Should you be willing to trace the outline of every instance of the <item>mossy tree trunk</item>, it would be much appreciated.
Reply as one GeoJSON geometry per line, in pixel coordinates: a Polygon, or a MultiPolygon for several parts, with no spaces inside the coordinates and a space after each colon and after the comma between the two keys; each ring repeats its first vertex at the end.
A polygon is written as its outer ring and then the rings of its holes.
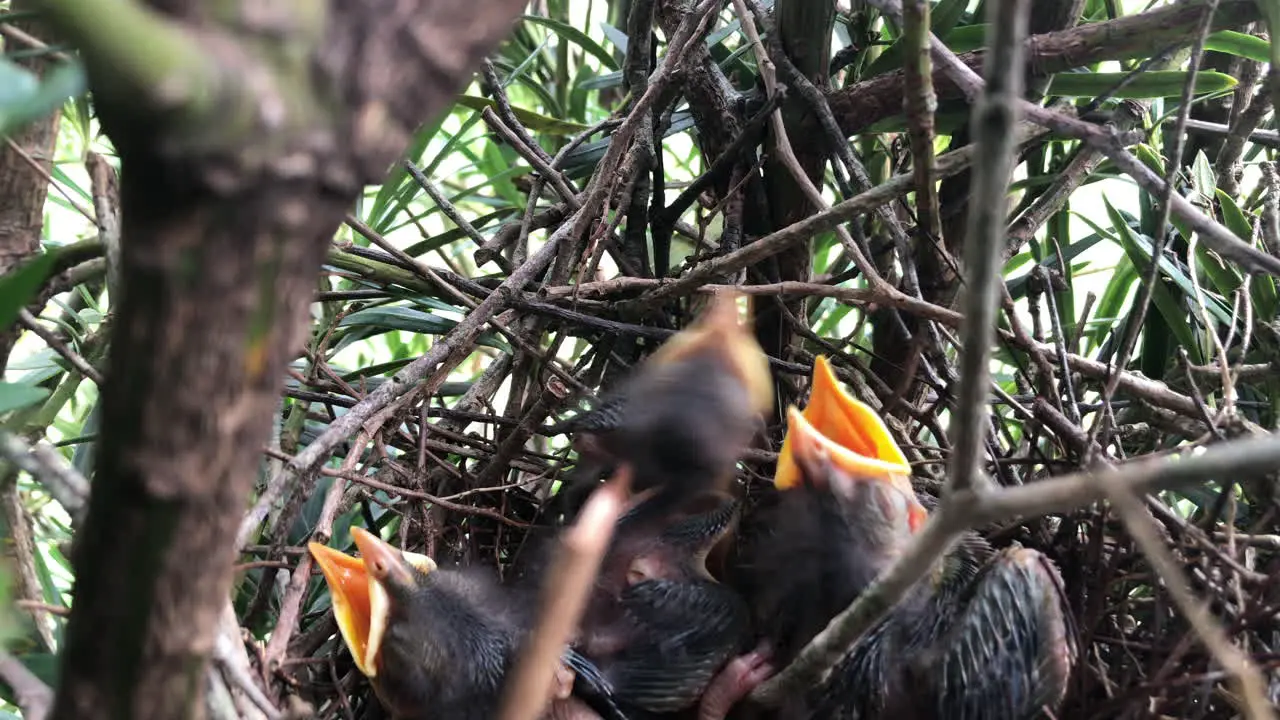
{"type": "Polygon", "coordinates": [[[104,128],[120,152],[122,163],[122,286],[102,402],[103,422],[89,514],[76,539],[74,602],[54,716],[61,718],[181,718],[202,716],[205,668],[232,579],[235,533],[248,501],[288,361],[300,351],[318,269],[334,231],[364,185],[378,181],[420,124],[445,107],[482,57],[504,36],[523,1],[474,3],[452,0],[318,3],[250,0],[209,4],[192,0],[45,0],[44,11],[82,51],[104,128]]]}

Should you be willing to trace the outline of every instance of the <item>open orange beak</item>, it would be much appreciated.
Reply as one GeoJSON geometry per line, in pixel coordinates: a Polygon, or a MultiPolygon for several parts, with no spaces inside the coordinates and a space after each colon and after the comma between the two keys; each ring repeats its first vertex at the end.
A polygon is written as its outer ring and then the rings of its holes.
{"type": "Polygon", "coordinates": [[[788,430],[779,454],[774,480],[775,487],[783,491],[801,484],[801,469],[795,459],[795,443],[801,440],[815,444],[825,451],[833,465],[850,478],[886,481],[904,493],[910,506],[909,520],[912,530],[918,529],[928,513],[919,502],[910,483],[911,468],[904,455],[891,436],[885,423],[873,409],[852,397],[840,387],[825,356],[818,356],[815,362],[809,403],[802,413],[790,408],[788,430]]]}
{"type": "Polygon", "coordinates": [[[362,557],[356,558],[318,543],[309,543],[308,548],[321,570],[331,591],[332,606],[340,632],[360,671],[370,678],[376,677],[378,669],[377,659],[390,611],[390,600],[386,587],[388,583],[414,583],[409,565],[426,574],[436,569],[435,563],[427,556],[398,550],[367,531],[353,526],[351,533],[362,557]]]}
{"type": "Polygon", "coordinates": [[[769,371],[768,358],[754,336],[740,320],[736,299],[734,293],[719,293],[713,297],[710,305],[693,324],[668,339],[646,362],[665,363],[677,362],[688,356],[704,353],[711,353],[721,356],[728,368],[740,381],[747,390],[752,410],[764,414],[772,409],[774,398],[772,378],[769,371]]]}

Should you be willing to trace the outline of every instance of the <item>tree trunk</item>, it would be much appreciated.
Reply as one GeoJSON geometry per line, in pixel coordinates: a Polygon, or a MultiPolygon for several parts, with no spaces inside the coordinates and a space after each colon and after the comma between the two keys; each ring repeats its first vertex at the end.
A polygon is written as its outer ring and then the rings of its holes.
{"type": "Polygon", "coordinates": [[[318,272],[333,233],[365,184],[379,180],[419,125],[447,106],[481,59],[506,33],[523,2],[469,3],[458,0],[368,3],[272,3],[269,12],[253,1],[218,5],[216,13],[200,1],[154,0],[152,7],[106,0],[46,0],[45,9],[82,51],[100,116],[122,157],[122,290],[117,301],[95,480],[87,517],[77,536],[75,597],[54,716],[58,718],[203,718],[206,669],[231,581],[236,537],[280,392],[286,363],[299,351],[318,272]]]}

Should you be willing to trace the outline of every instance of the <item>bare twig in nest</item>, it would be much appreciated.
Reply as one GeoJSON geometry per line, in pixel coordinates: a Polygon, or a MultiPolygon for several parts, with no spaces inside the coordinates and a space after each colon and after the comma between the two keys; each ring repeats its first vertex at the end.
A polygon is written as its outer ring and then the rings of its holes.
{"type": "Polygon", "coordinates": [[[630,469],[623,468],[611,481],[595,491],[587,502],[575,524],[563,535],[544,582],[537,623],[523,644],[520,656],[505,684],[503,702],[498,717],[502,720],[533,720],[539,716],[551,698],[551,687],[556,667],[584,610],[600,566],[611,539],[614,526],[621,514],[630,482],[630,469]]]}
{"type": "Polygon", "coordinates": [[[1175,559],[1158,535],[1153,520],[1145,511],[1133,489],[1127,486],[1096,480],[1101,484],[1135,541],[1154,569],[1175,603],[1191,625],[1200,639],[1222,666],[1237,682],[1244,708],[1244,715],[1251,720],[1271,719],[1276,717],[1266,693],[1266,686],[1257,668],[1246,654],[1242,653],[1231,641],[1223,627],[1213,616],[1205,603],[1196,597],[1180,567],[1182,563],[1175,559]]]}

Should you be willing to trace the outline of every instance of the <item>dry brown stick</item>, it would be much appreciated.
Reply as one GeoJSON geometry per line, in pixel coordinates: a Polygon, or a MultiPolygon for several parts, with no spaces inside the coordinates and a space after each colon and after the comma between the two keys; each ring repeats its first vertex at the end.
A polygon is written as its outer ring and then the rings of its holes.
{"type": "MultiPolygon", "coordinates": [[[[0,23],[0,34],[36,50],[48,50],[50,45],[12,24],[7,23],[0,23]]],[[[58,50],[49,50],[48,56],[61,62],[73,62],[72,56],[58,50]]]]}
{"type": "Polygon", "coordinates": [[[971,122],[977,151],[965,243],[965,268],[963,340],[959,361],[960,381],[948,435],[953,444],[948,493],[968,490],[981,473],[984,439],[988,424],[986,399],[989,395],[991,347],[996,336],[998,296],[1001,287],[1002,241],[1006,222],[1008,186],[1015,163],[1014,129],[1018,120],[1023,84],[1023,42],[1029,14],[1028,0],[994,0],[987,5],[989,21],[985,91],[975,104],[971,122]]]}
{"type": "Polygon", "coordinates": [[[520,266],[423,356],[406,366],[327,427],[319,437],[298,454],[282,471],[271,478],[255,506],[246,516],[237,533],[237,545],[247,542],[265,517],[268,508],[290,487],[290,501],[277,526],[291,522],[303,497],[310,491],[316,477],[315,469],[325,460],[336,446],[389,404],[418,385],[428,375],[465,358],[470,345],[490,319],[508,304],[508,295],[522,288],[545,270],[558,253],[562,239],[580,237],[597,214],[612,175],[639,123],[639,117],[650,108],[673,78],[684,54],[700,40],[713,13],[717,0],[704,0],[672,40],[672,48],[651,78],[649,88],[614,134],[582,201],[582,206],[564,221],[541,248],[520,266]]]}
{"type": "MultiPolygon", "coordinates": [[[[810,204],[820,211],[831,207],[807,175],[794,152],[780,109],[775,109],[768,118],[778,157],[810,204]]],[[[732,0],[741,25],[752,45],[764,84],[769,95],[774,96],[778,92],[775,67],[758,35],[753,18],[744,0],[732,0]]],[[[866,278],[869,284],[876,286],[887,284],[871,262],[854,241],[842,224],[836,224],[832,229],[850,259],[866,278]]]]}
{"type": "MultiPolygon", "coordinates": [[[[1165,197],[1169,185],[1125,148],[1125,137],[1072,116],[1024,100],[1019,103],[1020,110],[1029,121],[1084,142],[1101,150],[1120,170],[1134,179],[1141,188],[1158,197],[1165,197]]],[[[1170,211],[1189,225],[1190,230],[1199,233],[1205,244],[1225,258],[1235,261],[1249,272],[1263,271],[1280,276],[1280,259],[1267,254],[1241,240],[1222,224],[1207,216],[1180,194],[1173,192],[1168,195],[1170,211]]],[[[984,84],[982,78],[952,52],[941,40],[931,33],[931,44],[935,60],[952,81],[964,91],[967,97],[977,97],[984,84]]],[[[897,0],[877,0],[877,4],[892,8],[897,6],[897,0]]]]}
{"type": "Polygon", "coordinates": [[[904,95],[904,108],[908,122],[908,135],[912,154],[917,202],[918,235],[939,243],[942,238],[938,191],[933,177],[935,158],[934,146],[937,99],[932,80],[932,64],[928,46],[928,29],[930,25],[930,9],[927,0],[904,0],[904,47],[907,51],[904,66],[904,80],[907,91],[904,95]]]}
{"type": "Polygon", "coordinates": [[[1122,518],[1129,532],[1165,586],[1174,602],[1220,665],[1229,672],[1236,682],[1245,707],[1245,716],[1251,720],[1267,720],[1276,718],[1271,702],[1267,699],[1266,687],[1258,670],[1249,657],[1234,645],[1219,622],[1215,620],[1206,604],[1196,597],[1181,569],[1180,564],[1159,538],[1152,518],[1146,513],[1133,489],[1125,485],[1107,483],[1099,478],[1095,478],[1122,518]]]}
{"type": "Polygon", "coordinates": [[[60,182],[56,181],[49,172],[45,170],[41,163],[34,158],[11,138],[5,138],[6,145],[37,173],[47,183],[58,191],[70,205],[92,223],[96,222],[93,214],[70,195],[60,182]]]}
{"type": "MultiPolygon", "coordinates": [[[[345,220],[346,224],[412,269],[425,279],[439,287],[443,292],[473,311],[478,306],[477,302],[445,280],[430,265],[418,258],[413,257],[394,245],[378,232],[349,213],[345,220]]],[[[569,386],[579,392],[590,392],[588,388],[560,366],[562,361],[535,347],[521,335],[495,318],[488,322],[522,351],[530,354],[543,363],[547,370],[569,386]]],[[[425,188],[432,185],[424,176],[419,182],[425,188]]]]}
{"type": "Polygon", "coordinates": [[[47,346],[68,362],[73,369],[100,386],[103,381],[101,373],[86,360],[70,348],[52,332],[40,324],[39,320],[25,308],[20,308],[18,315],[19,322],[45,342],[47,346]]]}
{"type": "MultiPolygon", "coordinates": [[[[1072,28],[1032,36],[1026,41],[1028,58],[1037,73],[1058,73],[1104,61],[1150,57],[1170,47],[1189,44],[1192,30],[1200,19],[1199,2],[1177,3],[1145,12],[1099,22],[1084,23],[1072,28]]],[[[850,84],[830,94],[829,101],[846,136],[861,133],[874,124],[900,113],[905,79],[902,71],[895,71],[850,84]]],[[[1214,19],[1214,30],[1237,28],[1259,19],[1259,7],[1255,0],[1223,0],[1221,9],[1214,19]]],[[[944,100],[961,98],[965,93],[935,65],[934,80],[937,93],[944,100]]],[[[978,68],[982,61],[982,50],[961,55],[962,62],[978,68]]]]}
{"type": "MultiPolygon", "coordinates": [[[[958,312],[911,297],[893,288],[845,288],[819,284],[790,281],[765,285],[740,286],[704,285],[690,289],[697,292],[712,293],[732,290],[742,294],[759,296],[797,294],[813,297],[833,298],[847,304],[864,305],[873,303],[897,308],[957,328],[962,316],[958,312]]],[[[1163,382],[1130,372],[1119,373],[1121,389],[1154,405],[1196,419],[1200,416],[1193,399],[1170,388],[1163,382]]],[[[587,297],[605,297],[648,289],[655,293],[670,285],[656,280],[637,278],[619,278],[579,286],[548,289],[548,296],[559,299],[567,295],[576,287],[587,297]]],[[[1106,379],[1111,371],[1107,364],[1074,353],[1065,353],[1071,370],[1096,379],[1106,379]]],[[[999,338],[1029,352],[1051,354],[1058,352],[1055,345],[1028,341],[1003,331],[999,338]]]]}
{"type": "Polygon", "coordinates": [[[533,720],[540,716],[551,697],[552,680],[565,648],[584,610],[599,568],[612,537],[614,526],[621,514],[630,482],[630,470],[623,468],[611,481],[595,491],[588,500],[574,525],[563,534],[543,585],[536,624],[524,641],[517,661],[505,683],[501,708],[498,717],[502,720],[533,720]]]}
{"type": "MultiPolygon", "coordinates": [[[[302,600],[309,585],[314,559],[310,552],[300,558],[287,587],[273,631],[265,649],[263,659],[264,671],[270,672],[285,657],[289,641],[296,629],[301,613],[302,600]]],[[[311,534],[311,541],[326,545],[332,536],[333,524],[339,513],[346,485],[342,478],[335,478],[325,496],[316,527],[311,534]]],[[[369,438],[362,431],[352,444],[351,450],[343,465],[342,470],[349,472],[358,461],[369,438]]]]}
{"type": "Polygon", "coordinates": [[[31,445],[18,436],[6,431],[0,431],[0,455],[30,475],[45,488],[54,499],[61,504],[76,524],[81,520],[88,501],[90,486],[88,481],[73,467],[69,461],[54,448],[42,442],[31,445]]]}
{"type": "Polygon", "coordinates": [[[973,527],[1060,512],[1065,512],[1107,498],[1107,487],[1124,486],[1134,493],[1150,493],[1182,487],[1213,477],[1236,477],[1269,472],[1280,463],[1280,435],[1269,435],[1222,443],[1195,454],[1141,460],[1090,473],[1077,473],[1022,486],[980,491],[970,490],[951,495],[929,519],[906,551],[850,607],[835,617],[790,666],[752,692],[752,699],[766,706],[777,702],[823,673],[876,620],[949,549],[958,534],[973,527]]]}
{"type": "MultiPolygon", "coordinates": [[[[867,213],[914,189],[914,176],[910,173],[896,175],[885,182],[829,208],[759,239],[740,249],[702,263],[675,281],[663,283],[632,303],[639,305],[649,305],[674,297],[694,292],[713,278],[727,276],[782,252],[823,232],[834,230],[840,224],[867,213]]],[[[972,146],[937,157],[936,179],[941,180],[964,171],[972,164],[974,150],[972,146]]],[[[1045,134],[1047,130],[1022,123],[1016,131],[1017,142],[1021,145],[1045,134]]]]}
{"type": "MultiPolygon", "coordinates": [[[[1185,125],[1189,116],[1198,69],[1213,15],[1218,5],[1218,0],[1208,0],[1203,10],[1204,15],[1196,35],[1185,83],[1183,87],[1172,148],[1163,180],[1163,189],[1159,196],[1159,217],[1156,223],[1156,235],[1152,244],[1152,262],[1140,287],[1137,300],[1121,333],[1119,346],[1113,364],[1117,371],[1126,368],[1133,352],[1146,315],[1150,308],[1155,287],[1160,283],[1160,269],[1167,238],[1166,230],[1170,217],[1185,144],[1185,125]]],[[[1115,417],[1108,409],[1096,414],[1090,429],[1091,437],[1096,438],[1103,432],[1102,446],[1107,444],[1106,431],[1115,417]]],[[[1102,404],[1108,407],[1119,384],[1113,375],[1103,386],[1102,404]]],[[[1194,249],[1190,257],[1194,258],[1194,249]]]]}
{"type": "MultiPolygon", "coordinates": [[[[555,231],[543,246],[504,280],[502,284],[461,320],[450,332],[439,339],[428,352],[402,369],[328,426],[323,433],[293,458],[280,473],[271,478],[254,508],[244,519],[237,534],[237,544],[242,546],[250,539],[265,517],[271,504],[290,488],[295,499],[305,496],[313,485],[316,468],[326,459],[336,446],[364,425],[371,417],[405,393],[414,388],[431,373],[446,365],[454,355],[470,349],[470,345],[491,319],[507,306],[509,292],[522,288],[547,268],[558,250],[560,242],[567,237],[574,224],[571,217],[555,231]]],[[[291,521],[287,513],[281,513],[282,521],[291,521]]]]}
{"type": "MultiPolygon", "coordinates": [[[[1090,176],[1103,159],[1103,154],[1092,146],[1081,144],[1066,167],[1057,173],[1052,184],[1015,220],[1009,226],[1004,258],[1011,259],[1031,239],[1039,228],[1066,203],[1069,198],[1090,176]]],[[[1144,106],[1135,102],[1127,101],[1120,104],[1110,123],[1121,132],[1132,129],[1141,118],[1144,106]]]]}

